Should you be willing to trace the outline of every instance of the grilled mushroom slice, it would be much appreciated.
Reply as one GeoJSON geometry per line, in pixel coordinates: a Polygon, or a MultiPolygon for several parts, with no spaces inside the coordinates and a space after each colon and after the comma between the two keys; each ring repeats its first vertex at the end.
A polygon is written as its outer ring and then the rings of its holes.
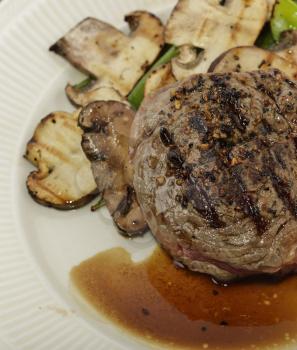
{"type": "Polygon", "coordinates": [[[246,72],[261,69],[261,70],[265,69],[276,68],[282,71],[291,79],[297,80],[297,65],[288,61],[274,53],[270,51],[251,46],[252,47],[237,47],[230,50],[223,54],[214,61],[209,70],[211,72],[246,72]]]}
{"type": "Polygon", "coordinates": [[[172,72],[172,68],[171,63],[167,63],[155,69],[151,72],[147,78],[145,85],[144,92],[144,96],[146,96],[156,91],[165,86],[175,82],[176,80],[173,75],[172,72]]]}
{"type": "Polygon", "coordinates": [[[27,144],[25,158],[38,168],[38,170],[32,171],[29,175],[26,182],[28,190],[34,200],[39,203],[46,206],[54,207],[58,209],[71,209],[78,208],[90,202],[98,193],[92,174],[90,167],[90,163],[81,149],[81,141],[82,131],[77,125],[77,113],[71,114],[63,112],[54,112],[45,117],[38,125],[31,140],[27,144]]]}
{"type": "Polygon", "coordinates": [[[107,87],[101,86],[100,81],[92,80],[88,85],[82,88],[78,87],[74,85],[67,84],[65,91],[67,96],[70,101],[74,106],[81,107],[95,101],[108,101],[108,100],[124,102],[126,101],[124,97],[122,97],[120,93],[111,87],[107,87]]]}
{"type": "Polygon", "coordinates": [[[135,113],[126,105],[122,103],[114,101],[96,101],[85,106],[82,110],[79,117],[79,124],[84,132],[82,140],[82,147],[86,155],[91,162],[91,166],[97,186],[105,201],[107,207],[115,223],[122,235],[131,236],[142,234],[148,230],[147,225],[137,201],[135,193],[132,185],[132,167],[128,153],[130,129],[135,113]]]}
{"type": "Polygon", "coordinates": [[[111,25],[94,18],[87,18],[81,22],[53,45],[49,49],[62,56],[80,70],[98,79],[98,86],[111,87],[118,91],[122,96],[126,96],[146,70],[149,65],[153,62],[159,53],[164,43],[163,33],[164,29],[160,20],[155,16],[150,13],[143,11],[135,11],[126,16],[125,20],[130,27],[131,33],[126,35],[111,25]]]}
{"type": "Polygon", "coordinates": [[[230,48],[242,45],[253,45],[261,30],[266,20],[268,9],[268,5],[267,0],[228,0],[224,1],[216,0],[179,0],[168,21],[165,31],[165,39],[166,43],[174,44],[180,48],[180,55],[172,60],[172,66],[173,74],[177,80],[182,79],[194,73],[204,73],[208,71],[210,65],[217,57],[230,48]]]}
{"type": "Polygon", "coordinates": [[[271,21],[270,20],[272,16],[274,7],[276,3],[276,0],[267,0],[268,9],[267,16],[267,21],[271,21]]]}
{"type": "Polygon", "coordinates": [[[297,30],[288,30],[281,33],[279,44],[274,47],[273,50],[279,56],[293,63],[297,64],[297,30]]]}

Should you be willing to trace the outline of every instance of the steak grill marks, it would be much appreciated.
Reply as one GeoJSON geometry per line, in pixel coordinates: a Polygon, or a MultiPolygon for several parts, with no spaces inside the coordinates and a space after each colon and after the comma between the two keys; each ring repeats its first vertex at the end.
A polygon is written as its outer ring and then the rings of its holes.
{"type": "Polygon", "coordinates": [[[214,88],[216,88],[216,92],[219,100],[221,109],[230,117],[231,121],[234,125],[240,132],[245,132],[246,128],[249,123],[249,121],[242,112],[239,105],[240,99],[244,97],[241,92],[232,87],[228,86],[225,81],[225,80],[219,77],[212,76],[213,84],[214,88]]]}
{"type": "Polygon", "coordinates": [[[274,161],[272,156],[271,155],[269,156],[263,157],[263,162],[265,165],[265,170],[266,174],[270,177],[272,184],[275,190],[279,197],[282,201],[284,205],[291,213],[296,219],[297,215],[297,204],[295,200],[291,197],[290,186],[290,184],[277,175],[275,171],[275,161],[274,161]]]}
{"type": "Polygon", "coordinates": [[[279,197],[283,202],[285,206],[289,209],[293,216],[297,217],[297,208],[296,203],[292,198],[290,194],[290,187],[288,183],[287,183],[278,176],[277,176],[273,170],[268,168],[269,173],[273,186],[275,189],[279,197]]]}
{"type": "MultiPolygon", "coordinates": [[[[241,92],[233,88],[228,87],[224,80],[219,77],[214,76],[212,80],[215,88],[214,94],[209,94],[209,99],[216,101],[215,94],[219,100],[221,110],[230,117],[232,123],[241,133],[245,133],[249,120],[243,114],[238,105],[240,98],[244,97],[241,92]]],[[[188,200],[192,202],[193,206],[202,217],[206,219],[211,227],[216,228],[221,228],[227,225],[220,219],[215,207],[214,203],[201,184],[199,184],[197,179],[193,179],[191,175],[188,180],[189,184],[184,197],[188,200]]],[[[239,191],[239,205],[244,212],[251,217],[256,227],[259,234],[263,234],[267,227],[267,222],[262,216],[258,207],[253,201],[246,188],[240,176],[236,172],[236,170],[231,170],[222,160],[222,154],[215,149],[217,164],[220,163],[220,167],[224,167],[230,170],[231,175],[235,181],[235,184],[239,191]]],[[[199,111],[189,114],[189,123],[190,127],[196,130],[201,134],[205,134],[209,133],[205,114],[199,111]]],[[[174,167],[179,168],[183,166],[184,160],[180,152],[176,147],[172,147],[167,154],[167,159],[174,167]]],[[[164,127],[160,129],[160,137],[164,145],[168,146],[171,142],[167,141],[169,133],[164,127]],[[165,134],[163,129],[167,131],[165,134]]],[[[232,135],[233,127],[228,127],[228,136],[232,135]]],[[[192,91],[180,91],[180,93],[192,94],[192,91]]],[[[228,148],[227,144],[223,143],[222,148],[228,148]]]]}
{"type": "Polygon", "coordinates": [[[260,91],[269,97],[274,103],[276,107],[277,112],[280,114],[281,114],[281,110],[276,100],[274,94],[273,96],[273,92],[272,92],[268,89],[262,84],[258,84],[257,87],[260,91]]]}
{"type": "Polygon", "coordinates": [[[207,220],[210,226],[214,228],[221,228],[226,226],[224,222],[220,219],[218,214],[215,208],[214,204],[209,196],[202,186],[198,183],[197,179],[193,179],[191,175],[188,181],[189,181],[189,185],[187,189],[186,196],[187,199],[192,202],[193,206],[198,212],[203,217],[207,220]]]}
{"type": "Polygon", "coordinates": [[[230,90],[232,91],[221,91],[221,103],[225,108],[226,112],[230,116],[231,120],[235,126],[239,131],[243,132],[245,131],[248,124],[249,124],[249,120],[245,117],[240,109],[237,105],[238,104],[238,100],[240,97],[240,92],[239,92],[234,89],[230,90]]]}
{"type": "MultiPolygon", "coordinates": [[[[235,127],[244,135],[250,121],[246,116],[241,106],[241,100],[246,97],[252,97],[246,93],[228,85],[228,80],[216,75],[211,77],[213,84],[208,93],[207,101],[219,104],[217,108],[223,119],[226,115],[232,124],[226,127],[226,123],[222,119],[220,128],[229,138],[231,138],[235,127]]],[[[228,171],[237,191],[237,202],[240,208],[245,214],[249,216],[254,223],[258,233],[262,234],[267,230],[268,220],[262,215],[258,206],[254,201],[239,173],[239,169],[236,165],[230,167],[230,163],[222,161],[227,145],[222,144],[219,151],[216,147],[211,147],[215,154],[218,168],[224,168],[228,171]]],[[[194,179],[192,174],[188,174],[187,181],[188,186],[184,195],[185,200],[192,203],[194,208],[202,217],[206,219],[211,227],[216,228],[227,226],[220,218],[215,206],[214,202],[198,179],[194,179]]],[[[279,166],[283,169],[288,170],[287,165],[281,154],[281,149],[274,149],[274,156],[264,160],[262,173],[269,177],[278,196],[286,208],[291,212],[294,217],[297,217],[297,203],[291,196],[289,184],[276,174],[275,170],[275,166],[279,166]]],[[[171,166],[177,169],[183,167],[185,160],[177,146],[173,146],[172,138],[169,132],[165,128],[161,128],[160,133],[160,138],[165,146],[170,146],[170,150],[167,154],[167,159],[171,166]]],[[[189,126],[200,134],[212,139],[207,141],[213,141],[213,139],[205,115],[203,111],[195,111],[188,114],[189,126]]],[[[183,88],[178,90],[175,96],[171,97],[171,102],[176,98],[181,99],[195,92],[200,91],[204,83],[203,79],[199,78],[195,85],[191,88],[183,88]]],[[[266,95],[273,103],[277,113],[286,120],[286,116],[281,113],[281,109],[272,91],[271,91],[255,79],[257,89],[266,95]]],[[[249,136],[246,140],[249,141],[260,135],[264,136],[273,133],[273,129],[266,119],[262,115],[261,129],[255,132],[251,132],[249,136]]],[[[269,145],[262,139],[263,147],[268,150],[269,145]]],[[[295,146],[297,155],[297,138],[292,139],[295,146]]],[[[218,140],[213,143],[214,146],[218,143],[218,140]]]]}
{"type": "MultiPolygon", "coordinates": [[[[225,226],[224,222],[220,220],[219,216],[215,208],[214,204],[209,196],[202,186],[198,184],[198,182],[192,178],[191,174],[192,168],[184,164],[184,159],[180,151],[177,147],[173,145],[172,135],[170,133],[167,129],[162,127],[160,130],[160,138],[162,142],[165,146],[171,146],[167,154],[167,160],[171,166],[177,170],[183,168],[186,174],[185,178],[186,178],[189,183],[186,193],[183,197],[181,205],[185,208],[190,200],[193,204],[193,206],[200,214],[200,215],[206,219],[211,227],[216,228],[220,228],[225,226]]],[[[178,177],[178,174],[175,175],[178,177]]]]}
{"type": "Polygon", "coordinates": [[[237,168],[229,169],[234,181],[236,189],[238,189],[237,196],[238,194],[238,198],[237,203],[241,206],[242,210],[250,216],[254,223],[256,227],[259,234],[263,234],[265,231],[267,227],[267,222],[260,213],[260,211],[258,207],[254,202],[250,195],[248,194],[247,189],[239,173],[238,172],[237,168]]]}

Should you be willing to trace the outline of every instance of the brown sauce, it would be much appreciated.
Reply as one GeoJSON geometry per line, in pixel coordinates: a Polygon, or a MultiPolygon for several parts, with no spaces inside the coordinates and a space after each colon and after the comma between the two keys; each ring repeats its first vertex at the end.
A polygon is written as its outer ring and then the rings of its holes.
{"type": "Polygon", "coordinates": [[[128,253],[123,248],[115,248],[99,254],[75,267],[71,270],[71,280],[83,296],[95,309],[104,314],[118,325],[135,334],[144,338],[173,347],[197,349],[275,349],[277,345],[294,344],[297,331],[297,276],[292,276],[278,282],[258,280],[235,283],[226,287],[214,284],[209,277],[176,268],[166,254],[157,248],[151,257],[140,263],[133,263],[128,253]]]}

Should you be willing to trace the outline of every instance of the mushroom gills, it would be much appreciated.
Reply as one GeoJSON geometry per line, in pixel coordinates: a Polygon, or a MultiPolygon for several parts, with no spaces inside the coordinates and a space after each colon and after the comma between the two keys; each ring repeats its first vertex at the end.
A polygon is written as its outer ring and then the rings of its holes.
{"type": "Polygon", "coordinates": [[[92,102],[97,101],[106,101],[110,100],[115,101],[119,101],[124,103],[128,103],[124,97],[117,91],[111,87],[100,86],[102,85],[100,81],[94,80],[89,79],[89,83],[85,86],[81,87],[74,85],[67,84],[66,89],[65,87],[65,92],[68,98],[73,105],[77,107],[82,107],[92,102]]]}
{"type": "Polygon", "coordinates": [[[131,162],[129,156],[129,141],[130,131],[135,112],[125,104],[115,101],[97,101],[89,104],[82,109],[79,116],[79,125],[83,130],[82,147],[86,155],[91,162],[91,166],[94,178],[98,188],[115,223],[120,233],[129,237],[145,233],[148,229],[147,225],[137,201],[132,182],[133,171],[131,162]]]}

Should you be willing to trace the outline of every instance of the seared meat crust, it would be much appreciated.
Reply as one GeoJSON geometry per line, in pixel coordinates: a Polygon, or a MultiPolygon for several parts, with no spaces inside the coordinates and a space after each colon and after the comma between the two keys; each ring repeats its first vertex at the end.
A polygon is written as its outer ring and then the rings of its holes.
{"type": "Polygon", "coordinates": [[[135,118],[132,130],[132,146],[134,150],[134,187],[146,220],[156,238],[172,257],[192,270],[208,273],[221,281],[254,274],[285,272],[295,269],[297,241],[297,138],[297,85],[277,70],[237,73],[197,75],[170,86],[147,98],[135,118]]]}

